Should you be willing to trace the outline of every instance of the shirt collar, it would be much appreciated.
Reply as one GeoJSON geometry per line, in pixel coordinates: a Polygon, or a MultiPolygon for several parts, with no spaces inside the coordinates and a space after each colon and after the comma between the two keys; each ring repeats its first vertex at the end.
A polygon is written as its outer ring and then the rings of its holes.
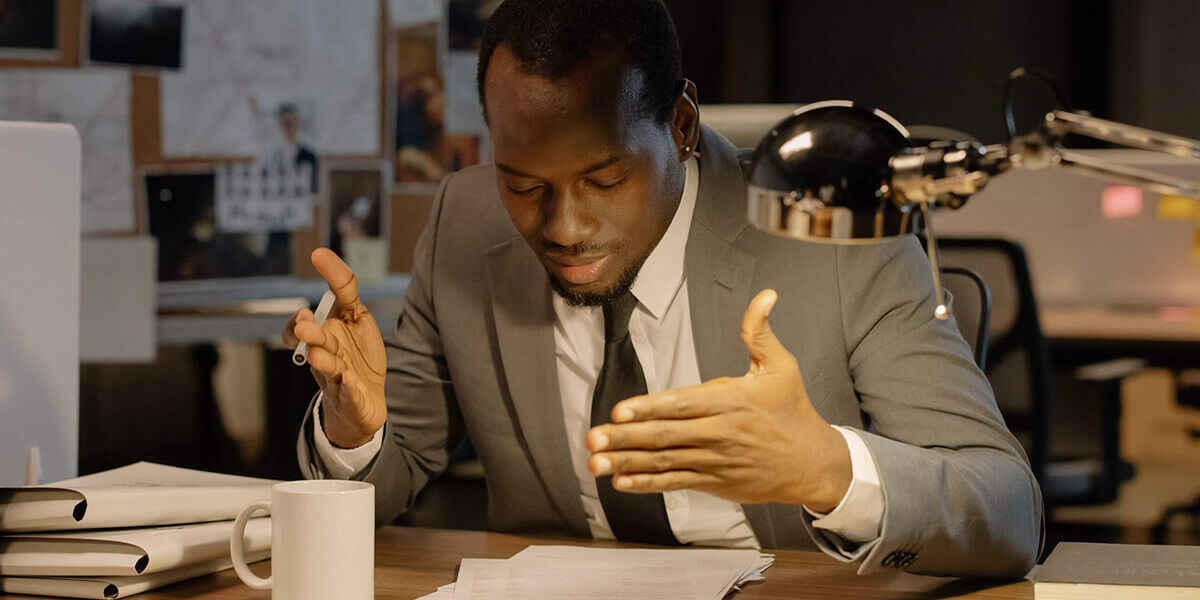
{"type": "Polygon", "coordinates": [[[684,280],[684,264],[686,244],[688,239],[699,188],[699,166],[696,156],[692,156],[685,162],[685,183],[678,207],[668,228],[643,264],[631,289],[632,293],[642,306],[656,319],[661,319],[679,291],[684,280]]]}

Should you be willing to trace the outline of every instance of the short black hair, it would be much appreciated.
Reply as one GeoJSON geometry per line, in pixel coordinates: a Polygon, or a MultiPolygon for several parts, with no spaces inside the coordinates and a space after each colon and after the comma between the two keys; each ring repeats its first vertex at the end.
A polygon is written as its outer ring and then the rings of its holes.
{"type": "Polygon", "coordinates": [[[645,86],[642,101],[646,114],[664,123],[671,118],[683,75],[680,48],[674,22],[662,0],[506,0],[495,11],[488,22],[481,44],[477,75],[478,94],[486,120],[485,82],[488,64],[496,48],[503,44],[510,50],[524,71],[553,80],[565,75],[586,61],[612,50],[623,51],[629,66],[639,69],[644,74],[645,86]]]}

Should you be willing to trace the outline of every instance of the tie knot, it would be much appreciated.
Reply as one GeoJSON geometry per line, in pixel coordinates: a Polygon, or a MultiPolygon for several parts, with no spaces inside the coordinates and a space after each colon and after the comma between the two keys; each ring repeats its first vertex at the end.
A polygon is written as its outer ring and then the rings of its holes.
{"type": "Polygon", "coordinates": [[[633,311],[637,304],[637,300],[629,290],[603,306],[605,333],[605,342],[621,341],[629,335],[629,322],[633,311]]]}

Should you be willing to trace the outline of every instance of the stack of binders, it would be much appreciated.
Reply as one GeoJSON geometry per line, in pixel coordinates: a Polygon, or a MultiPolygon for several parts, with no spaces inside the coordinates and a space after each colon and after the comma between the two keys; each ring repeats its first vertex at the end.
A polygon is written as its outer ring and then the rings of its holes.
{"type": "MultiPolygon", "coordinates": [[[[122,598],[179,581],[230,568],[229,547],[233,517],[254,499],[267,498],[275,481],[202,472],[145,462],[45,486],[0,488],[0,592],[82,598],[122,598]]],[[[246,529],[247,560],[261,560],[269,557],[271,537],[270,518],[252,518],[246,529]]]]}

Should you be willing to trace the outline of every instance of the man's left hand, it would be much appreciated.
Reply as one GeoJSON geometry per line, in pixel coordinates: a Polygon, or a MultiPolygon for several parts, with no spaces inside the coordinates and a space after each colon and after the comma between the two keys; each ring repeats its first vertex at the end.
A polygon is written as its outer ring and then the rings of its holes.
{"type": "Polygon", "coordinates": [[[613,485],[618,491],[637,493],[652,493],[691,488],[741,503],[777,502],[801,504],[817,512],[828,513],[838,506],[852,479],[851,461],[845,439],[816,412],[808,398],[796,359],[775,337],[766,320],[778,297],[773,290],[763,290],[752,300],[742,322],[742,337],[752,359],[749,371],[742,377],[717,379],[697,385],[627,399],[613,406],[612,423],[591,429],[585,442],[592,453],[588,469],[595,475],[614,474],[613,485]]]}

